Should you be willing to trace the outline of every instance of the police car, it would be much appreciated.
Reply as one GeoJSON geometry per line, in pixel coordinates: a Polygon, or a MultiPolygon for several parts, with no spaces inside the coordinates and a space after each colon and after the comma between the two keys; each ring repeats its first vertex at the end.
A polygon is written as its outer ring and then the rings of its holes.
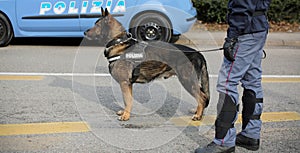
{"type": "Polygon", "coordinates": [[[188,31],[196,20],[196,10],[193,6],[191,0],[0,0],[0,46],[4,46],[8,45],[13,37],[83,37],[83,32],[93,26],[95,22],[101,15],[101,7],[107,8],[116,19],[121,22],[123,26],[137,38],[141,40],[155,40],[170,41],[172,37],[188,31]]]}

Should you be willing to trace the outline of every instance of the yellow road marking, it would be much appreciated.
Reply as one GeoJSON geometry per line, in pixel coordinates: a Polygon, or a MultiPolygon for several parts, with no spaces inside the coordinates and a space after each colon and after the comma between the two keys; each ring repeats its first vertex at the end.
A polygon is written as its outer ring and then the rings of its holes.
{"type": "MultiPolygon", "coordinates": [[[[38,80],[36,81],[45,79],[44,78],[43,73],[36,73],[39,75],[15,75],[11,74],[5,75],[0,75],[0,80],[38,80]]],[[[262,82],[267,83],[287,83],[296,82],[300,82],[300,77],[294,76],[296,77],[286,77],[282,76],[284,77],[264,77],[262,78],[262,82]]],[[[34,72],[33,74],[35,74],[34,72]]],[[[46,73],[45,74],[46,76],[46,73]]]]}
{"type": "MultiPolygon", "coordinates": [[[[273,122],[290,121],[295,121],[300,120],[300,114],[296,112],[267,112],[262,114],[261,118],[263,122],[273,122]]],[[[192,122],[191,117],[182,117],[172,118],[171,121],[174,125],[179,126],[193,126],[210,125],[214,125],[214,124],[216,117],[215,115],[207,115],[201,120],[203,121],[193,121],[192,122]]],[[[238,119],[236,122],[237,123],[241,123],[242,119],[241,118],[241,114],[239,114],[238,119]]]]}
{"type": "Polygon", "coordinates": [[[44,77],[42,76],[20,76],[6,75],[2,75],[4,76],[0,76],[0,80],[32,80],[36,81],[43,80],[44,77]]]}
{"type": "Polygon", "coordinates": [[[267,83],[287,83],[296,82],[300,82],[300,78],[262,78],[262,82],[267,83]]]}
{"type": "MultiPolygon", "coordinates": [[[[0,124],[0,136],[24,135],[35,134],[45,134],[66,133],[87,132],[91,131],[89,125],[85,122],[53,122],[51,123],[42,123],[20,124],[0,124]]],[[[296,121],[300,120],[300,114],[296,112],[265,112],[267,113],[263,113],[261,118],[263,122],[273,122],[292,121],[296,121]]],[[[216,117],[215,115],[208,115],[204,117],[202,121],[193,121],[192,122],[191,117],[181,117],[171,118],[171,123],[172,123],[176,126],[196,126],[207,125],[211,126],[214,125],[214,124],[216,117]]],[[[241,123],[241,115],[239,115],[236,123],[241,123]]]]}
{"type": "Polygon", "coordinates": [[[90,131],[90,129],[87,123],[83,122],[54,122],[50,123],[41,123],[21,124],[0,124],[0,136],[20,135],[37,134],[44,134],[63,133],[67,133],[82,132],[86,132],[90,131]]]}

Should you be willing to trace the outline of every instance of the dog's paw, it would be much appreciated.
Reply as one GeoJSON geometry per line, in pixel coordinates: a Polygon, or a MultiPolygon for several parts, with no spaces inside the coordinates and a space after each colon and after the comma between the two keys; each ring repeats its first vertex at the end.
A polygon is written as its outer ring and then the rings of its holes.
{"type": "Polygon", "coordinates": [[[122,110],[118,111],[116,114],[119,116],[123,115],[124,111],[122,110]]]}
{"type": "Polygon", "coordinates": [[[126,121],[129,120],[130,117],[130,113],[126,111],[121,111],[121,112],[119,111],[121,114],[118,119],[119,121],[126,121]],[[122,112],[122,113],[121,112],[122,112]]]}
{"type": "Polygon", "coordinates": [[[192,116],[192,120],[195,121],[200,121],[202,118],[202,116],[196,114],[192,116]]]}

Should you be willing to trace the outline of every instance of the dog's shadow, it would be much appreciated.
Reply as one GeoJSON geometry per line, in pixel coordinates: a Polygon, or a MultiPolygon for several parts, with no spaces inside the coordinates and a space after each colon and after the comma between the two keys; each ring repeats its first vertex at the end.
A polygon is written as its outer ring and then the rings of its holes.
{"type": "MultiPolygon", "coordinates": [[[[180,110],[181,114],[190,115],[187,109],[196,107],[191,104],[171,95],[171,94],[164,90],[164,87],[157,83],[153,84],[149,84],[134,84],[133,94],[135,101],[133,108],[134,110],[135,104],[141,105],[150,111],[155,107],[153,113],[159,115],[167,120],[175,115],[180,110]],[[155,97],[157,95],[161,96],[155,97]]],[[[82,98],[83,98],[89,102],[100,104],[109,110],[114,113],[122,109],[123,105],[121,94],[121,91],[119,91],[119,86],[115,85],[105,86],[97,86],[97,82],[95,86],[82,83],[75,80],[69,79],[62,77],[55,76],[53,81],[49,85],[53,87],[57,87],[64,88],[68,89],[77,94],[82,98]],[[96,95],[94,94],[96,90],[96,95]]],[[[133,110],[133,116],[138,117],[140,113],[135,113],[133,110]]],[[[151,113],[144,113],[147,115],[151,115],[151,113]]],[[[108,84],[112,84],[109,81],[108,84]]]]}
{"type": "MultiPolygon", "coordinates": [[[[48,86],[63,88],[68,89],[87,101],[89,103],[99,104],[107,109],[109,114],[116,117],[112,118],[117,120],[117,115],[114,113],[122,109],[123,102],[114,94],[119,94],[117,90],[117,86],[96,86],[84,84],[75,80],[70,79],[62,77],[55,76],[53,81],[48,86]],[[96,90],[96,96],[94,95],[96,90]]],[[[154,116],[157,115],[165,121],[169,121],[173,117],[177,115],[178,111],[185,116],[192,116],[188,111],[189,108],[194,108],[194,106],[189,103],[171,95],[170,93],[166,93],[166,96],[163,103],[152,114],[150,113],[145,115],[135,114],[133,111],[132,117],[129,121],[123,122],[119,122],[120,125],[125,128],[133,128],[137,129],[144,128],[154,128],[160,126],[161,122],[159,122],[156,124],[154,123],[157,118],[154,116]],[[151,124],[147,123],[150,120],[155,120],[151,124]],[[146,123],[142,123],[144,118],[146,123]]],[[[160,89],[161,88],[159,84],[152,85],[146,84],[141,85],[137,84],[134,87],[134,95],[135,100],[145,107],[149,106],[149,110],[153,109],[152,105],[142,104],[151,102],[152,97],[150,88],[160,89]],[[150,87],[154,85],[156,87],[150,87]]],[[[192,127],[187,127],[182,131],[187,136],[196,142],[200,142],[203,138],[193,136],[195,132],[197,132],[199,128],[190,126],[192,127]]],[[[159,89],[157,92],[161,92],[159,89]]],[[[157,103],[153,105],[158,105],[157,103]]]]}

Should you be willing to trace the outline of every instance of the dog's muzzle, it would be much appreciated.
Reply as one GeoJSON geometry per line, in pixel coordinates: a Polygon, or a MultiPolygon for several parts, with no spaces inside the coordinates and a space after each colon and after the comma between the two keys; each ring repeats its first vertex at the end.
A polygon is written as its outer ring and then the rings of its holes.
{"type": "Polygon", "coordinates": [[[84,37],[88,39],[88,40],[92,40],[92,37],[89,36],[89,33],[90,29],[86,30],[84,33],[84,37]]]}

